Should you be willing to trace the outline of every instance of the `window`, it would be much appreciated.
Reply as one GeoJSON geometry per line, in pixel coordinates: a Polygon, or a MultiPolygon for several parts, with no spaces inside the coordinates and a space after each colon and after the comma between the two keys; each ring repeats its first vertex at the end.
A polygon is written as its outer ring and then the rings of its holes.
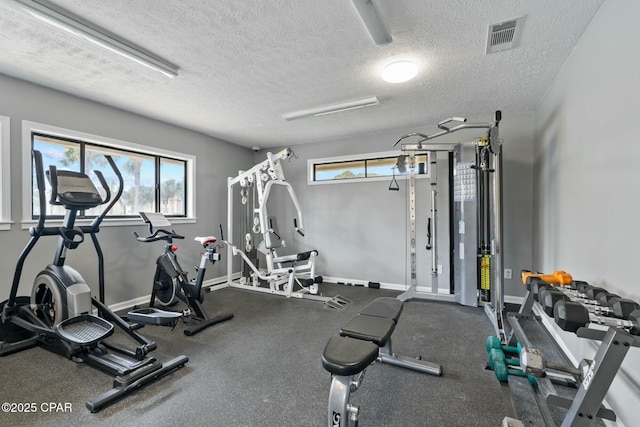
{"type": "MultiPolygon", "coordinates": [[[[27,161],[31,161],[31,148],[41,152],[45,171],[52,165],[59,169],[63,169],[85,173],[92,179],[104,197],[105,193],[93,171],[98,170],[102,172],[112,195],[118,190],[118,179],[106,160],[105,155],[111,156],[123,177],[124,185],[122,196],[109,213],[108,218],[120,218],[137,217],[140,211],[160,212],[172,218],[187,218],[195,211],[192,188],[195,157],[85,134],[38,124],[25,122],[23,129],[23,138],[27,138],[27,152],[22,153],[27,161]]],[[[27,192],[25,198],[29,198],[27,212],[25,220],[35,220],[39,214],[38,193],[35,180],[35,171],[32,164],[30,188],[27,192]]],[[[92,209],[79,212],[78,218],[89,218],[98,215],[106,204],[92,209]]],[[[52,216],[63,216],[65,211],[62,206],[55,206],[47,204],[48,214],[52,216]]],[[[51,191],[49,184],[45,179],[47,199],[51,191]]]]}
{"type": "MultiPolygon", "coordinates": [[[[399,176],[409,175],[409,157],[400,152],[387,152],[383,153],[373,153],[360,155],[318,159],[312,159],[308,161],[309,174],[308,179],[309,184],[349,182],[359,182],[377,180],[386,180],[394,175],[399,176]],[[399,161],[404,168],[398,168],[399,161]]],[[[420,153],[415,156],[414,170],[417,175],[428,176],[428,153],[420,153]]]]}
{"type": "Polygon", "coordinates": [[[11,170],[10,165],[10,133],[9,124],[10,120],[8,117],[0,116],[0,230],[6,230],[10,229],[11,221],[11,197],[10,174],[11,170]]]}

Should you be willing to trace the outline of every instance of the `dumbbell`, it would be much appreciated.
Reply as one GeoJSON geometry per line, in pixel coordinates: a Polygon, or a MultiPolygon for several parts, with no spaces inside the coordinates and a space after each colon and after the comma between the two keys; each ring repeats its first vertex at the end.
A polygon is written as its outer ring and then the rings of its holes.
{"type": "Polygon", "coordinates": [[[596,315],[612,316],[622,319],[628,319],[629,315],[635,310],[640,308],[640,305],[629,299],[614,297],[610,298],[608,302],[611,305],[607,306],[597,305],[598,301],[591,299],[587,300],[573,299],[561,291],[546,287],[539,292],[539,302],[547,315],[554,316],[554,307],[557,302],[561,300],[577,302],[582,303],[586,307],[588,311],[596,315]]]}
{"type": "Polygon", "coordinates": [[[623,319],[627,319],[629,314],[636,309],[640,307],[640,305],[634,301],[629,299],[620,297],[619,295],[610,293],[603,288],[587,286],[583,295],[579,297],[577,302],[581,302],[587,304],[595,305],[597,314],[603,314],[618,317],[623,319]],[[598,308],[598,304],[603,307],[605,308],[598,308]],[[610,308],[610,311],[606,310],[606,307],[610,308]]]}
{"type": "Polygon", "coordinates": [[[567,286],[573,281],[572,276],[568,273],[564,271],[556,271],[552,274],[548,274],[534,273],[528,270],[521,270],[521,278],[523,282],[530,291],[529,285],[534,279],[538,279],[551,284],[563,285],[567,286]]]}
{"type": "Polygon", "coordinates": [[[534,386],[535,384],[529,376],[540,377],[547,375],[546,368],[564,372],[574,375],[582,375],[581,371],[569,366],[551,362],[545,360],[540,350],[529,347],[522,347],[518,341],[517,346],[511,346],[503,345],[498,337],[494,336],[489,336],[486,341],[486,346],[489,356],[489,365],[496,373],[496,375],[500,381],[507,381],[508,375],[527,376],[534,386]],[[518,358],[507,358],[507,353],[518,355],[518,358]],[[509,366],[515,367],[509,370],[509,366]]]}
{"type": "Polygon", "coordinates": [[[497,336],[489,336],[486,341],[486,348],[488,353],[493,349],[498,349],[505,353],[511,353],[519,355],[521,351],[520,343],[517,343],[517,346],[513,346],[503,345],[500,340],[497,336]]]}
{"type": "Polygon", "coordinates": [[[594,323],[616,328],[624,329],[635,335],[640,335],[640,309],[635,309],[628,315],[626,320],[616,318],[599,316],[590,312],[585,306],[579,303],[563,300],[559,300],[554,307],[553,316],[556,323],[563,330],[576,333],[580,327],[585,327],[590,323],[594,323]]]}
{"type": "Polygon", "coordinates": [[[552,287],[552,285],[537,277],[531,277],[529,281],[528,289],[533,295],[533,300],[538,301],[540,291],[548,287],[552,287]]]}
{"type": "Polygon", "coordinates": [[[545,281],[539,277],[532,276],[527,279],[528,283],[529,281],[528,289],[533,295],[533,300],[540,302],[540,292],[546,288],[558,290],[565,287],[557,287],[545,281]]]}
{"type": "Polygon", "coordinates": [[[570,289],[575,291],[577,296],[596,301],[601,305],[606,306],[611,306],[612,304],[611,300],[615,298],[620,298],[620,296],[616,294],[610,293],[605,289],[600,287],[595,287],[590,285],[586,282],[580,281],[574,281],[570,289]]]}
{"type": "Polygon", "coordinates": [[[579,281],[575,280],[577,281],[573,281],[570,287],[570,288],[575,290],[581,293],[585,293],[586,288],[590,287],[589,283],[584,281],[579,281]]]}
{"type": "MultiPolygon", "coordinates": [[[[495,336],[489,336],[486,341],[486,347],[489,357],[489,366],[495,370],[495,362],[504,363],[506,366],[510,365],[515,366],[520,366],[520,359],[512,358],[507,359],[507,353],[512,354],[519,355],[521,351],[520,343],[515,346],[503,345],[499,338],[495,336]]],[[[505,372],[497,375],[500,381],[506,380],[505,372]]]]}
{"type": "Polygon", "coordinates": [[[615,295],[609,293],[606,289],[590,285],[586,282],[582,281],[574,281],[572,284],[571,289],[576,291],[578,295],[590,300],[598,300],[602,296],[611,295],[615,295]]]}
{"type": "Polygon", "coordinates": [[[617,299],[621,298],[619,295],[611,293],[606,292],[602,292],[598,294],[597,294],[595,300],[600,304],[604,306],[611,306],[613,303],[615,299],[617,299]]]}
{"type": "Polygon", "coordinates": [[[553,316],[553,308],[557,302],[562,300],[569,301],[572,299],[569,296],[562,292],[551,287],[545,287],[540,289],[538,295],[538,301],[542,308],[545,313],[549,316],[553,316]]]}
{"type": "Polygon", "coordinates": [[[537,386],[537,379],[532,375],[528,375],[519,369],[510,369],[508,365],[519,365],[519,360],[515,359],[507,359],[503,351],[496,348],[492,348],[489,352],[489,366],[494,372],[497,378],[501,382],[507,382],[509,375],[522,377],[526,377],[533,386],[537,386]]]}

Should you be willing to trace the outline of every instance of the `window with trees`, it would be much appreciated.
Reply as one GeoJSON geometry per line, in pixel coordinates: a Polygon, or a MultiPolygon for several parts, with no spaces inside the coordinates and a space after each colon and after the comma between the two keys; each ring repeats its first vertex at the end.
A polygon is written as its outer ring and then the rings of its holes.
{"type": "MultiPolygon", "coordinates": [[[[385,180],[394,175],[399,176],[408,175],[408,165],[406,165],[406,157],[400,152],[386,152],[382,153],[374,153],[359,155],[308,160],[309,178],[308,183],[351,182],[356,182],[376,180],[385,180]],[[403,164],[399,168],[399,162],[403,164]]],[[[415,155],[415,173],[424,176],[428,176],[428,152],[415,155]]]]}
{"type": "MultiPolygon", "coordinates": [[[[107,217],[137,217],[140,211],[160,212],[171,217],[186,217],[190,212],[189,187],[190,183],[188,178],[194,159],[187,156],[182,157],[176,153],[166,153],[157,154],[150,147],[145,150],[143,146],[93,137],[83,139],[52,132],[45,132],[30,130],[31,148],[41,152],[45,171],[53,164],[57,168],[85,173],[96,182],[96,186],[100,192],[101,188],[92,170],[101,170],[113,195],[117,191],[118,181],[116,176],[105,159],[105,155],[110,155],[118,167],[124,179],[124,189],[121,197],[107,217]]],[[[32,164],[31,189],[31,218],[35,219],[39,214],[39,203],[34,171],[32,164]]],[[[80,218],[97,216],[104,205],[78,213],[80,218]]],[[[64,207],[48,205],[48,214],[52,216],[64,216],[64,207]]],[[[50,197],[50,183],[46,182],[46,196],[50,197]]]]}

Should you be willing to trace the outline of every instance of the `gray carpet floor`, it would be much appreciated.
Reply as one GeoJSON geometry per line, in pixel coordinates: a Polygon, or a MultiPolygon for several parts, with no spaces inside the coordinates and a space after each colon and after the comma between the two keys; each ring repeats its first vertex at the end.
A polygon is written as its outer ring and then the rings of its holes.
{"type": "MultiPolygon", "coordinates": [[[[184,336],[181,323],[175,328],[148,326],[140,331],[159,344],[154,356],[165,361],[180,354],[188,355],[189,361],[185,367],[129,395],[94,415],[85,408],[85,400],[111,388],[111,377],[85,365],[78,364],[40,348],[34,348],[0,359],[0,402],[36,403],[37,411],[29,413],[0,413],[0,425],[131,426],[326,426],[330,375],[321,365],[321,355],[327,341],[365,305],[378,296],[396,296],[397,292],[323,283],[320,290],[327,295],[342,295],[354,301],[343,310],[333,310],[316,301],[293,299],[228,288],[207,294],[204,305],[208,313],[233,312],[234,318],[191,337],[184,336]],[[51,401],[71,411],[61,412],[41,410],[51,401]]],[[[367,369],[364,384],[351,396],[351,403],[360,406],[360,426],[499,426],[506,413],[500,387],[493,373],[484,369],[487,358],[484,339],[494,331],[483,310],[449,303],[415,300],[405,303],[403,314],[393,336],[394,352],[408,356],[418,356],[443,366],[443,377],[437,377],[376,362],[367,369]]]]}

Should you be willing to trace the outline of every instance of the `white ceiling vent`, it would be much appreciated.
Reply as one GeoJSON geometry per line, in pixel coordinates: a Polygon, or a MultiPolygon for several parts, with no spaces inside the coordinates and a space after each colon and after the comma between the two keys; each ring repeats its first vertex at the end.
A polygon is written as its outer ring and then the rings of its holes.
{"type": "Polygon", "coordinates": [[[495,24],[490,25],[488,31],[486,54],[488,54],[514,48],[518,45],[522,27],[524,23],[524,16],[495,24]]]}

